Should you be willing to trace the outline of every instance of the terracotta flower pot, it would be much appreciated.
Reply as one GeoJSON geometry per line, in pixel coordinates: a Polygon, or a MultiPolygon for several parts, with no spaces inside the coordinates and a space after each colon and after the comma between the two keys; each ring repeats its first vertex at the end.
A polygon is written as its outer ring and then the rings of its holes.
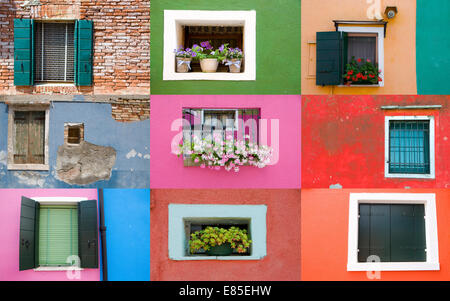
{"type": "Polygon", "coordinates": [[[233,250],[230,243],[225,243],[221,245],[217,245],[213,247],[212,247],[207,251],[206,252],[207,255],[212,256],[228,256],[232,254],[233,252],[233,250]]]}
{"type": "Polygon", "coordinates": [[[176,60],[176,72],[183,73],[185,73],[189,71],[190,69],[190,64],[192,59],[190,58],[177,57],[176,60]]]}
{"type": "Polygon", "coordinates": [[[241,67],[241,59],[230,59],[232,60],[228,60],[227,64],[229,67],[230,74],[231,73],[240,73],[241,67]]]}
{"type": "Polygon", "coordinates": [[[216,71],[218,67],[218,60],[214,58],[209,58],[205,59],[201,59],[200,61],[200,65],[202,70],[202,72],[211,73],[216,72],[216,71]]]}

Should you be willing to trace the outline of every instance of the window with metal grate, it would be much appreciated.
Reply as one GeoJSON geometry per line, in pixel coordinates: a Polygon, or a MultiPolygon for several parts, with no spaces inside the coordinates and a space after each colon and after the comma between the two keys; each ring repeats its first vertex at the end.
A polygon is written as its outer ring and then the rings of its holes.
{"type": "Polygon", "coordinates": [[[58,23],[36,22],[35,31],[34,47],[35,49],[35,82],[74,82],[74,23],[58,23]]]}
{"type": "Polygon", "coordinates": [[[428,120],[412,121],[391,121],[389,123],[389,173],[429,174],[430,172],[430,123],[428,120]]]}

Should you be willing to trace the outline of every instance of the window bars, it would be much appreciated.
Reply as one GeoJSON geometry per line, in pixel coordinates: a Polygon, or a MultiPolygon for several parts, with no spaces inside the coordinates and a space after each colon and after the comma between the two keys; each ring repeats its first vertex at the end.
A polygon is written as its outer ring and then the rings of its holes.
{"type": "Polygon", "coordinates": [[[430,121],[414,121],[389,121],[389,173],[424,174],[430,174],[430,121]]]}

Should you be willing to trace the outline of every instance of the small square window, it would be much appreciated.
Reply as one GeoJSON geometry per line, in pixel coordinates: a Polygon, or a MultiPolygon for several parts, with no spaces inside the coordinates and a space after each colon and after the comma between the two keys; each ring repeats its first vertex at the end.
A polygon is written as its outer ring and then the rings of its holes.
{"type": "Polygon", "coordinates": [[[65,143],[70,144],[80,144],[82,140],[83,142],[84,140],[84,124],[82,123],[65,123],[64,135],[65,139],[65,143]]]}
{"type": "Polygon", "coordinates": [[[36,22],[34,36],[34,49],[35,47],[34,60],[35,64],[34,69],[34,77],[36,83],[74,83],[74,23],[66,23],[60,22],[56,23],[42,22],[36,22]]]}
{"type": "Polygon", "coordinates": [[[434,116],[386,116],[385,134],[386,164],[385,169],[386,177],[391,177],[434,178],[434,116]]]}

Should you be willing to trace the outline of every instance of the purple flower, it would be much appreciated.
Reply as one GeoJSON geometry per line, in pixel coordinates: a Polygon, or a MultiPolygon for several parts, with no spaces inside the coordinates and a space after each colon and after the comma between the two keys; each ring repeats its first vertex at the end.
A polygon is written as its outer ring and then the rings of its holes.
{"type": "Polygon", "coordinates": [[[196,57],[197,55],[197,53],[193,52],[192,51],[192,55],[191,53],[192,57],[196,57]]]}
{"type": "Polygon", "coordinates": [[[223,44],[219,47],[219,51],[222,52],[224,51],[225,46],[223,44]]]}

